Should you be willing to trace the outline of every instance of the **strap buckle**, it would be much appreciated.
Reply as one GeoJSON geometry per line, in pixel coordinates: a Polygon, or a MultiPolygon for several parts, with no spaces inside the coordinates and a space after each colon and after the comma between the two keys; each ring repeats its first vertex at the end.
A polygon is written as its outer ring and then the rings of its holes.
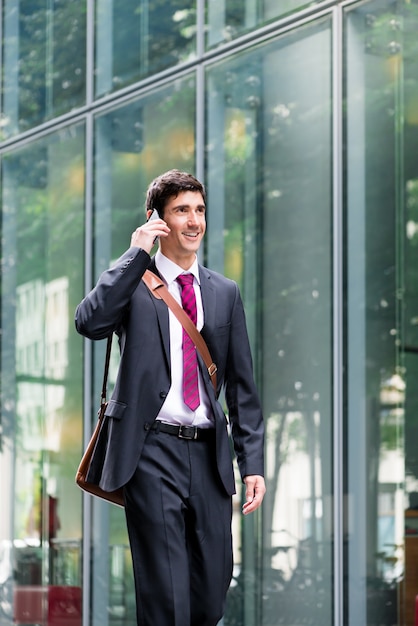
{"type": "Polygon", "coordinates": [[[181,425],[179,426],[178,437],[180,438],[190,440],[196,440],[198,436],[198,430],[196,426],[181,425]]]}
{"type": "Polygon", "coordinates": [[[217,371],[217,367],[216,364],[212,362],[210,366],[208,368],[208,372],[211,378],[217,371]]]}

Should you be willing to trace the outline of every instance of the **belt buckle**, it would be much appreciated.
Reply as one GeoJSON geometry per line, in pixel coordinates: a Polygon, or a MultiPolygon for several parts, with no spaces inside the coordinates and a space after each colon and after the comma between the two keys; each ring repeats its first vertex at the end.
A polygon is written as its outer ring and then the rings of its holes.
{"type": "Polygon", "coordinates": [[[180,425],[179,428],[178,437],[184,439],[190,440],[194,440],[197,439],[198,432],[196,426],[180,425]],[[191,434],[188,434],[188,431],[192,431],[191,434]]]}

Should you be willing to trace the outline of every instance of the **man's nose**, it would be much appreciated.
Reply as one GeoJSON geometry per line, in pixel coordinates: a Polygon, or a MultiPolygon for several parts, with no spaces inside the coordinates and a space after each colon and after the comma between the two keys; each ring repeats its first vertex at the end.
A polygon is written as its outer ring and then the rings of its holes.
{"type": "Polygon", "coordinates": [[[188,219],[188,223],[191,225],[195,225],[199,223],[199,217],[197,213],[198,212],[191,211],[189,214],[188,219]]]}

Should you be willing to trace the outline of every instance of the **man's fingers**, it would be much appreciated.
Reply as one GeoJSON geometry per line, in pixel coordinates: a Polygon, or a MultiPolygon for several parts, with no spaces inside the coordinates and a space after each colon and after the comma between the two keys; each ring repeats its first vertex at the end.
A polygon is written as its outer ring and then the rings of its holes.
{"type": "Polygon", "coordinates": [[[246,501],[242,508],[243,513],[246,514],[250,513],[256,510],[261,504],[266,490],[265,485],[264,478],[261,476],[256,475],[244,477],[244,481],[246,486],[246,494],[245,492],[246,501]]]}

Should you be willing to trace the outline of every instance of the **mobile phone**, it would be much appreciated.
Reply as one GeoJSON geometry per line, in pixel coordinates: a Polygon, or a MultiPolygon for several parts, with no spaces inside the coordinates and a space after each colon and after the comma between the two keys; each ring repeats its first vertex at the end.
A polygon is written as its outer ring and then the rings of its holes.
{"type": "Polygon", "coordinates": [[[156,219],[160,218],[159,217],[158,211],[154,208],[148,220],[149,221],[156,219]]]}
{"type": "MultiPolygon", "coordinates": [[[[159,216],[158,211],[154,208],[149,218],[148,217],[148,221],[151,221],[159,218],[159,216]]],[[[158,239],[158,237],[157,235],[154,239],[153,244],[155,244],[158,239]]]]}

